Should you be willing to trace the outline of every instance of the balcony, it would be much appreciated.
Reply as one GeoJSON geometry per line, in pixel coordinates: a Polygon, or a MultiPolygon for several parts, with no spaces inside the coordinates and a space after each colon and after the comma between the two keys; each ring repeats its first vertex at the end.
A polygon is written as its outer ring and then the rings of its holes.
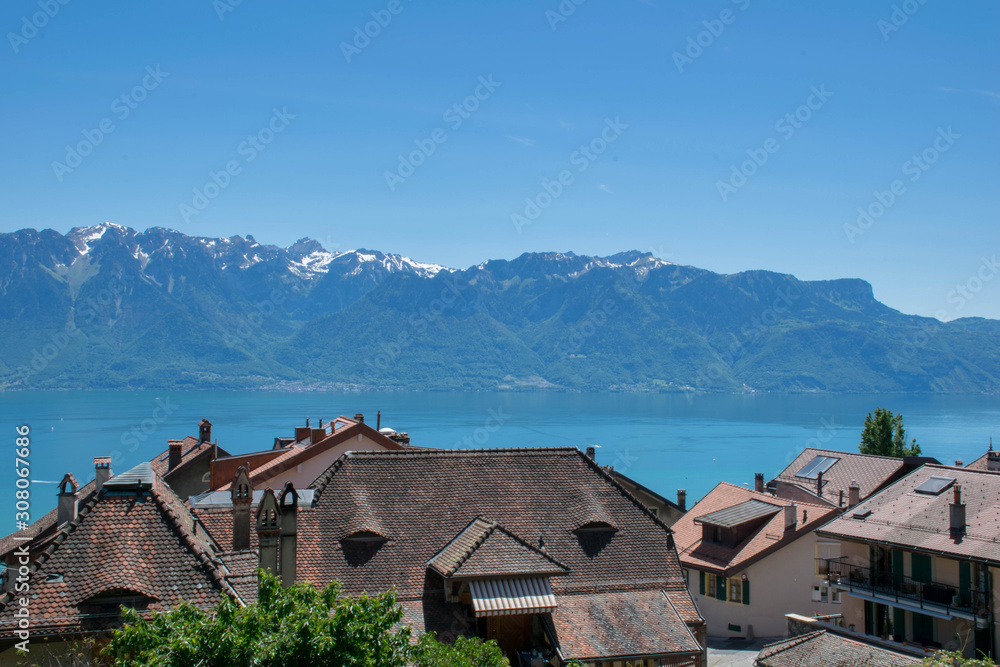
{"type": "Polygon", "coordinates": [[[841,559],[817,559],[819,573],[826,574],[830,584],[857,597],[933,616],[946,618],[959,617],[971,620],[977,619],[970,591],[959,591],[956,586],[934,582],[921,581],[910,577],[886,572],[869,567],[848,564],[841,559]]]}

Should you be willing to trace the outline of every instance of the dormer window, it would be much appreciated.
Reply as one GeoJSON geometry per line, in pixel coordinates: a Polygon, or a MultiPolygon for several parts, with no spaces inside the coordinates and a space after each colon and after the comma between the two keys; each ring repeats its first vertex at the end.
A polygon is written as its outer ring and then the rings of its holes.
{"type": "Polygon", "coordinates": [[[348,564],[353,567],[360,567],[372,559],[389,540],[385,537],[371,530],[360,530],[340,539],[341,549],[348,564]]]}
{"type": "Polygon", "coordinates": [[[573,531],[576,536],[581,547],[587,556],[591,558],[595,557],[609,545],[617,532],[617,528],[606,522],[602,521],[592,521],[584,524],[573,531]]]}
{"type": "Polygon", "coordinates": [[[738,545],[754,533],[776,514],[780,511],[780,507],[754,499],[743,503],[701,516],[695,519],[695,523],[702,523],[702,541],[732,548],[738,545]]]}
{"type": "Polygon", "coordinates": [[[372,531],[359,531],[342,538],[342,542],[354,544],[371,544],[376,543],[380,544],[386,542],[387,538],[379,534],[372,531]]]}

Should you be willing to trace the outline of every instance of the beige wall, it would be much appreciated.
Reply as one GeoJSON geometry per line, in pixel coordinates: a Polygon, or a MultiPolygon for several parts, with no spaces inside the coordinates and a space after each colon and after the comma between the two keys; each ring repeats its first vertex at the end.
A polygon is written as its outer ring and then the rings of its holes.
{"type": "MultiPolygon", "coordinates": [[[[698,570],[689,569],[689,589],[702,616],[706,619],[709,636],[716,637],[746,636],[749,625],[756,637],[784,637],[787,629],[785,614],[794,613],[809,616],[841,613],[841,604],[832,602],[833,590],[829,589],[827,603],[811,601],[813,585],[823,585],[824,578],[817,574],[816,555],[817,538],[814,533],[810,533],[750,566],[746,571],[750,585],[750,605],[722,601],[700,594],[698,570]],[[742,626],[740,631],[729,631],[729,624],[742,626]]],[[[738,578],[742,572],[733,575],[738,578]]]]}
{"type": "Polygon", "coordinates": [[[297,489],[306,488],[343,454],[348,451],[373,451],[386,449],[381,445],[362,434],[358,435],[307,460],[296,466],[284,471],[269,479],[254,482],[254,488],[259,489],[270,487],[277,492],[283,488],[286,482],[291,481],[297,489]]]}

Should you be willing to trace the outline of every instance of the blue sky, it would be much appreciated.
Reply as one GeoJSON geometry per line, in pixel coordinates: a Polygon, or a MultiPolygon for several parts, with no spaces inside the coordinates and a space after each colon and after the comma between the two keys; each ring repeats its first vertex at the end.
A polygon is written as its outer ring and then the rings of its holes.
{"type": "Polygon", "coordinates": [[[310,235],[331,249],[376,248],[458,268],[541,249],[605,255],[630,248],[653,252],[666,259],[726,273],[763,268],[813,279],[860,277],[872,282],[877,298],[905,312],[949,318],[972,315],[1000,318],[1000,278],[991,260],[1000,250],[996,156],[1000,147],[999,6],[994,2],[847,1],[835,3],[631,0],[465,2],[408,0],[291,4],[244,0],[85,3],[80,0],[8,0],[0,11],[3,139],[0,145],[0,231],[49,227],[59,230],[110,221],[140,229],[161,225],[197,235],[253,234],[260,242],[286,245],[310,235]],[[858,223],[859,207],[874,214],[858,223]],[[954,298],[960,284],[969,298],[954,298]]]}

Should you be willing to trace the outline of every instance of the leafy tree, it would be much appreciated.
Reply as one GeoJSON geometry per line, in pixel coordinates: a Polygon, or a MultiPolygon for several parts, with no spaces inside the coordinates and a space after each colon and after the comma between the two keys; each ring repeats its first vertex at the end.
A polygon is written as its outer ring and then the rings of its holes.
{"type": "Polygon", "coordinates": [[[960,651],[947,652],[943,651],[939,651],[930,657],[924,658],[919,667],[994,667],[994,662],[986,657],[980,658],[965,658],[960,651]]]}
{"type": "Polygon", "coordinates": [[[146,618],[130,608],[121,609],[127,625],[116,633],[104,653],[118,667],[292,667],[316,665],[342,667],[401,667],[415,656],[420,667],[500,667],[508,664],[496,644],[464,639],[451,648],[441,644],[431,636],[423,636],[414,648],[410,646],[411,628],[398,626],[403,614],[392,591],[375,596],[343,597],[336,581],[320,592],[308,583],[298,583],[286,590],[272,574],[260,571],[258,602],[242,607],[226,596],[213,611],[204,611],[186,603],[146,618]]]}
{"type": "Polygon", "coordinates": [[[900,458],[920,455],[921,449],[914,438],[908,446],[901,414],[896,416],[889,410],[880,407],[875,410],[874,417],[870,412],[865,420],[859,448],[860,453],[900,458]]]}

